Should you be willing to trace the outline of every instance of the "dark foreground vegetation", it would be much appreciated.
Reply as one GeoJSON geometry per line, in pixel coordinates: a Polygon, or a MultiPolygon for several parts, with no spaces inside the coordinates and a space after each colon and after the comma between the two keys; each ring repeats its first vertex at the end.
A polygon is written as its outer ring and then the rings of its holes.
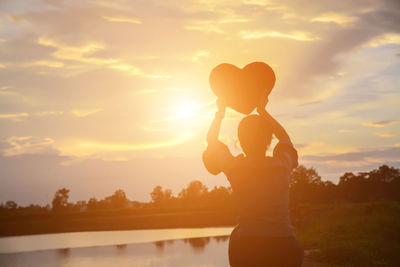
{"type": "MultiPolygon", "coordinates": [[[[356,174],[346,173],[340,177],[338,185],[328,181],[324,182],[314,169],[300,166],[292,172],[290,184],[291,204],[291,217],[298,238],[306,249],[311,249],[310,256],[325,263],[343,266],[400,266],[400,192],[400,170],[384,165],[375,170],[356,174]]],[[[0,205],[0,236],[80,231],[172,228],[186,227],[235,226],[236,218],[231,189],[223,187],[215,187],[210,190],[199,181],[193,181],[175,197],[170,190],[157,186],[151,193],[151,201],[146,203],[128,200],[123,190],[118,190],[112,195],[101,200],[92,198],[88,201],[69,202],[69,190],[64,188],[57,191],[50,206],[31,205],[27,207],[19,207],[13,200],[0,205]]]]}
{"type": "Polygon", "coordinates": [[[304,248],[309,250],[309,257],[321,262],[327,263],[331,266],[400,266],[400,202],[371,202],[369,203],[350,203],[302,205],[293,210],[294,227],[297,237],[304,248]]]}

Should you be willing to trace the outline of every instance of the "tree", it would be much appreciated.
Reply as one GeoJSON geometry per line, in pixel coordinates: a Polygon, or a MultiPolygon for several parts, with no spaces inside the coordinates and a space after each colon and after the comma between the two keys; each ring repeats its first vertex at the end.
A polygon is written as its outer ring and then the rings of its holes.
{"type": "Polygon", "coordinates": [[[368,175],[369,179],[379,181],[387,184],[392,182],[397,179],[400,179],[400,170],[396,168],[387,166],[388,165],[382,165],[377,169],[369,172],[368,175]]]}
{"type": "Polygon", "coordinates": [[[88,205],[86,201],[84,200],[80,200],[79,202],[78,200],[74,206],[74,209],[80,211],[85,211],[87,209],[88,205]]]}
{"type": "Polygon", "coordinates": [[[179,196],[184,203],[191,204],[199,204],[206,197],[208,192],[208,188],[199,181],[195,180],[190,183],[187,188],[182,189],[178,196],[179,196]]]}
{"type": "Polygon", "coordinates": [[[163,190],[161,186],[156,186],[151,193],[151,199],[155,206],[159,206],[164,205],[169,202],[172,198],[172,191],[168,189],[164,190],[163,190]]]}
{"type": "Polygon", "coordinates": [[[126,196],[125,192],[121,189],[119,189],[115,191],[113,195],[110,196],[105,198],[106,201],[110,201],[112,207],[115,208],[125,208],[127,205],[129,201],[126,196]]]}
{"type": "Polygon", "coordinates": [[[12,201],[7,201],[5,204],[5,208],[10,210],[14,210],[17,209],[18,206],[16,202],[12,201]]]}
{"type": "Polygon", "coordinates": [[[87,205],[88,209],[94,209],[98,208],[98,202],[96,198],[95,197],[91,197],[88,202],[87,205]]]}
{"type": "Polygon", "coordinates": [[[367,173],[359,173],[356,175],[350,172],[346,172],[346,173],[342,175],[339,179],[338,188],[338,193],[341,199],[341,200],[355,202],[366,201],[371,200],[373,193],[375,189],[370,187],[370,183],[367,173]]]}
{"type": "Polygon", "coordinates": [[[400,200],[400,170],[396,168],[383,165],[377,169],[367,172],[360,172],[356,175],[352,173],[345,173],[340,179],[338,186],[341,198],[348,201],[372,201],[389,199],[387,200],[400,200]]]}
{"type": "Polygon", "coordinates": [[[55,211],[65,210],[68,205],[69,193],[71,191],[65,188],[61,188],[63,189],[60,189],[56,192],[54,197],[52,201],[52,209],[55,211]]]}
{"type": "Polygon", "coordinates": [[[290,186],[292,187],[298,185],[306,185],[313,184],[317,185],[322,183],[321,178],[315,169],[311,167],[312,168],[307,168],[302,165],[300,165],[296,168],[295,168],[291,174],[290,181],[290,186]]]}
{"type": "Polygon", "coordinates": [[[215,186],[209,193],[209,200],[211,205],[214,206],[221,206],[225,207],[230,206],[233,202],[232,193],[232,189],[231,187],[227,188],[223,186],[215,186]]]}
{"type": "Polygon", "coordinates": [[[314,168],[307,168],[300,164],[297,168],[292,171],[290,178],[290,193],[291,201],[295,203],[306,202],[318,202],[321,198],[322,192],[324,187],[324,183],[322,182],[321,178],[317,172],[314,168]]]}

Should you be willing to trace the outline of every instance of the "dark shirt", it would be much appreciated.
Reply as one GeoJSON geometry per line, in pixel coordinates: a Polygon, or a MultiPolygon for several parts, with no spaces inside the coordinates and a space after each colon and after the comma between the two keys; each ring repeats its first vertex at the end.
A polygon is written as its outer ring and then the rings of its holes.
{"type": "Polygon", "coordinates": [[[275,146],[272,157],[256,158],[252,158],[246,157],[242,154],[235,157],[230,152],[228,147],[220,141],[209,146],[203,154],[203,161],[208,171],[213,174],[224,172],[232,187],[233,191],[233,196],[238,207],[240,234],[250,236],[254,235],[277,236],[294,236],[289,215],[289,185],[290,173],[298,164],[298,159],[297,152],[291,143],[280,142],[275,146]]]}

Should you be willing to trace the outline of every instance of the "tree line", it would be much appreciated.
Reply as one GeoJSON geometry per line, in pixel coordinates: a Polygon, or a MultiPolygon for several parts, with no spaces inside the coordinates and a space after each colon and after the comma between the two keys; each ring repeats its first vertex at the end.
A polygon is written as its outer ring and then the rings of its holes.
{"type": "MultiPolygon", "coordinates": [[[[122,189],[116,190],[112,195],[99,200],[93,197],[86,201],[84,200],[73,203],[69,201],[69,190],[66,188],[58,189],[54,196],[51,205],[41,206],[32,204],[25,207],[18,206],[16,202],[12,201],[8,201],[0,204],[0,211],[7,211],[24,210],[32,212],[47,211],[77,211],[123,209],[132,208],[140,209],[163,208],[175,209],[184,208],[233,208],[233,201],[232,190],[230,187],[216,186],[210,190],[200,181],[196,180],[191,182],[175,196],[170,189],[164,189],[159,185],[155,187],[150,194],[151,198],[151,202],[141,202],[129,200],[122,189]]],[[[300,165],[291,173],[290,180],[290,192],[291,204],[314,203],[351,202],[378,201],[383,200],[400,201],[400,169],[383,165],[378,168],[368,172],[360,172],[356,174],[349,172],[344,173],[339,179],[337,184],[330,181],[322,181],[321,177],[314,168],[310,168],[300,165]]]]}

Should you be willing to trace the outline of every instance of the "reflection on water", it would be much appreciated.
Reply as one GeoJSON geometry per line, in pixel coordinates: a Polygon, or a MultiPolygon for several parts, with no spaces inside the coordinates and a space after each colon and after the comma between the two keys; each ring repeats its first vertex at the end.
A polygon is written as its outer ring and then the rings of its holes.
{"type": "Polygon", "coordinates": [[[184,239],[184,243],[188,243],[193,248],[194,252],[200,252],[204,251],[205,246],[210,242],[210,237],[206,237],[202,238],[198,238],[184,239]]]}
{"type": "Polygon", "coordinates": [[[124,251],[126,249],[127,245],[128,244],[118,244],[120,245],[116,245],[117,250],[120,251],[124,251]]]}
{"type": "Polygon", "coordinates": [[[11,253],[58,249],[69,248],[104,246],[124,244],[143,243],[166,240],[192,238],[214,236],[225,236],[230,234],[233,228],[231,227],[210,227],[206,228],[191,228],[169,229],[139,230],[117,231],[84,232],[49,234],[25,236],[7,237],[0,238],[0,253],[11,253]]]}
{"type": "Polygon", "coordinates": [[[173,244],[174,242],[174,240],[168,240],[164,241],[158,241],[154,242],[155,246],[159,249],[162,250],[166,244],[173,244]]]}
{"type": "MultiPolygon", "coordinates": [[[[209,244],[211,239],[215,240],[218,244],[220,242],[222,243],[227,242],[229,238],[228,234],[227,236],[204,237],[196,238],[189,238],[183,239],[183,243],[190,245],[193,251],[196,252],[202,252],[206,246],[208,244],[209,244]]],[[[163,250],[166,245],[173,245],[175,240],[167,240],[165,241],[157,241],[152,243],[161,251],[162,250],[163,250]]]]}
{"type": "Polygon", "coordinates": [[[227,253],[229,236],[219,236],[215,237],[188,238],[175,240],[158,241],[150,243],[130,244],[121,244],[110,246],[99,246],[95,247],[60,249],[41,251],[18,253],[0,254],[0,266],[8,267],[9,266],[63,266],[67,267],[84,266],[91,267],[114,266],[219,266],[229,266],[227,253]]]}
{"type": "Polygon", "coordinates": [[[70,255],[70,250],[69,248],[66,248],[62,249],[58,249],[57,252],[61,255],[67,257],[70,255]]]}

